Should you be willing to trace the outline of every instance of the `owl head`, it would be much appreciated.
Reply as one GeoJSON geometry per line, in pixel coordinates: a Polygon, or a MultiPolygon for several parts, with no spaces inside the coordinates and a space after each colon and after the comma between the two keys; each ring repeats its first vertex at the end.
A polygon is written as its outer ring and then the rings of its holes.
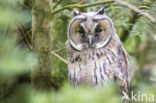
{"type": "Polygon", "coordinates": [[[109,17],[105,15],[104,7],[103,7],[98,10],[99,11],[94,12],[90,12],[84,13],[77,11],[73,11],[73,12],[75,16],[71,21],[68,27],[68,36],[69,42],[74,49],[79,50],[84,50],[89,48],[93,48],[96,49],[101,48],[108,44],[108,43],[115,32],[114,26],[112,21],[109,17]]]}

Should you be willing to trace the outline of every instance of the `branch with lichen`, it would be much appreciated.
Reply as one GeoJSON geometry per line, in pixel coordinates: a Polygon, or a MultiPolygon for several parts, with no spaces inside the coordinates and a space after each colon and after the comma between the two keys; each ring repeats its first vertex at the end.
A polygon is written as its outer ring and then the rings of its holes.
{"type": "Polygon", "coordinates": [[[67,9],[71,10],[69,9],[80,8],[85,8],[93,6],[98,5],[106,4],[116,2],[123,6],[124,6],[132,10],[137,13],[142,15],[148,18],[151,22],[156,23],[156,19],[153,17],[151,17],[153,16],[148,13],[139,9],[131,4],[127,2],[120,0],[109,0],[107,1],[100,1],[88,4],[80,5],[82,4],[76,4],[64,6],[64,7],[60,9],[53,12],[52,11],[52,15],[53,15],[67,9]]]}
{"type": "Polygon", "coordinates": [[[98,5],[106,4],[114,2],[114,0],[111,0],[107,1],[100,1],[88,4],[80,5],[82,4],[76,4],[64,6],[64,7],[60,9],[53,12],[52,11],[52,15],[53,15],[64,10],[68,9],[81,8],[85,8],[93,6],[98,5]]]}
{"type": "Polygon", "coordinates": [[[151,22],[156,23],[156,19],[153,17],[151,17],[153,16],[148,13],[139,9],[133,5],[127,2],[120,0],[115,0],[115,1],[123,6],[127,7],[132,10],[148,18],[151,22]]]}

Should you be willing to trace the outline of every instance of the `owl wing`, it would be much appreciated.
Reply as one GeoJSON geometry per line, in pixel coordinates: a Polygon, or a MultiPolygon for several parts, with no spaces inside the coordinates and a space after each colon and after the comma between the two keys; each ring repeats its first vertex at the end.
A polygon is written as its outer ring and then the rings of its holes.
{"type": "Polygon", "coordinates": [[[128,96],[129,92],[129,85],[130,81],[129,74],[130,71],[129,58],[128,54],[123,46],[120,44],[120,46],[118,48],[118,65],[119,63],[118,69],[121,71],[116,71],[116,73],[114,74],[118,83],[121,88],[121,91],[123,95],[127,94],[128,96]]]}

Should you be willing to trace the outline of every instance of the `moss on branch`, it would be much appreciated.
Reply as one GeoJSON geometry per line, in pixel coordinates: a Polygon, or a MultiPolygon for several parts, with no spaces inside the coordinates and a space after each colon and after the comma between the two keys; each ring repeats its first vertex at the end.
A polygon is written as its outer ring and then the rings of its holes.
{"type": "Polygon", "coordinates": [[[151,22],[156,23],[156,19],[153,17],[151,17],[153,16],[148,13],[139,9],[131,4],[127,2],[120,0],[109,0],[107,1],[100,1],[88,4],[80,5],[82,4],[76,4],[64,6],[64,7],[60,9],[53,12],[52,11],[52,15],[53,15],[62,11],[66,9],[81,8],[85,8],[93,6],[98,5],[106,4],[116,2],[123,6],[127,7],[135,12],[144,16],[148,18],[151,22]]]}
{"type": "Polygon", "coordinates": [[[114,1],[115,0],[111,0],[107,1],[100,1],[88,4],[80,5],[81,4],[76,4],[64,6],[64,7],[60,9],[53,12],[52,11],[52,15],[53,15],[66,9],[80,8],[85,8],[97,5],[108,4],[109,3],[113,3],[114,1]]]}

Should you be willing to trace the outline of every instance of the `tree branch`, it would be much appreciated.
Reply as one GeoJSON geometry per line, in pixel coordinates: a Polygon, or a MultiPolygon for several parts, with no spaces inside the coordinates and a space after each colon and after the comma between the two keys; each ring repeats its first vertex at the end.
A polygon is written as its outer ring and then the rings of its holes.
{"type": "Polygon", "coordinates": [[[141,10],[129,3],[121,0],[114,0],[123,6],[127,7],[136,12],[148,18],[151,22],[156,23],[156,19],[153,17],[151,17],[153,16],[148,13],[141,10]]]}
{"type": "Polygon", "coordinates": [[[81,5],[79,4],[69,5],[65,6],[62,8],[56,11],[52,12],[52,16],[53,15],[66,9],[80,8],[85,8],[93,6],[98,5],[106,4],[114,2],[114,0],[109,0],[105,1],[100,1],[88,4],[81,5]]]}
{"type": "Polygon", "coordinates": [[[120,0],[109,0],[107,1],[100,1],[88,4],[80,5],[81,4],[76,4],[64,6],[64,7],[56,11],[52,12],[52,16],[53,15],[66,9],[81,8],[85,8],[93,6],[98,5],[106,4],[115,2],[115,1],[123,6],[127,7],[132,10],[148,18],[151,22],[156,23],[156,19],[153,17],[151,17],[153,16],[148,13],[139,9],[131,4],[127,2],[120,0]]]}
{"type": "Polygon", "coordinates": [[[66,49],[66,46],[63,47],[52,51],[55,52],[59,52],[61,50],[66,49]]]}
{"type": "Polygon", "coordinates": [[[17,25],[18,29],[18,30],[22,36],[26,43],[26,44],[30,50],[33,50],[33,48],[27,37],[25,35],[23,30],[17,25]]]}
{"type": "Polygon", "coordinates": [[[52,54],[65,63],[68,64],[67,60],[66,60],[62,57],[53,51],[51,51],[51,55],[52,54]]]}
{"type": "Polygon", "coordinates": [[[62,0],[58,0],[58,2],[54,5],[53,9],[54,9],[60,4],[62,0]]]}

